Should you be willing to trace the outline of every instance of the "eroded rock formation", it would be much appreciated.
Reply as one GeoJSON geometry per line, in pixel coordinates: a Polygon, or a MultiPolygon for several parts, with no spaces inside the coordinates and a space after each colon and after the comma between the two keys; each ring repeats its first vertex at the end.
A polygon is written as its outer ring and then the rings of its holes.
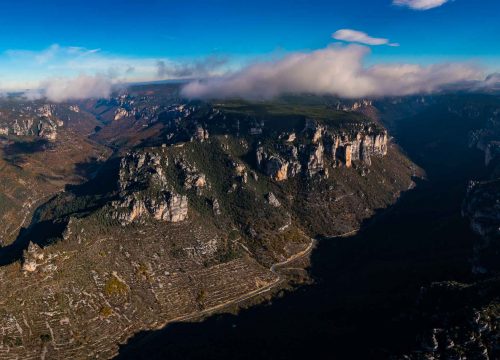
{"type": "MultiPolygon", "coordinates": [[[[119,174],[120,199],[111,203],[113,210],[112,217],[120,221],[123,226],[136,221],[140,221],[151,217],[157,220],[176,223],[185,220],[188,215],[188,197],[177,194],[169,184],[166,177],[164,167],[168,166],[168,159],[160,152],[132,152],[122,159],[119,174]]],[[[193,181],[195,185],[203,181],[201,177],[193,181]]]]}
{"type": "Polygon", "coordinates": [[[376,156],[381,157],[387,155],[388,139],[387,132],[382,129],[368,126],[349,133],[332,129],[319,125],[313,121],[308,121],[301,137],[298,137],[294,134],[284,134],[281,138],[286,140],[269,147],[259,146],[256,153],[257,164],[264,173],[277,181],[283,181],[294,177],[302,171],[310,178],[318,174],[328,177],[328,167],[333,168],[339,166],[351,167],[355,161],[370,167],[372,157],[376,156]]]}
{"type": "Polygon", "coordinates": [[[64,122],[56,117],[54,113],[55,109],[55,105],[44,105],[37,108],[29,106],[12,109],[8,112],[0,112],[0,135],[30,136],[43,138],[52,141],[56,140],[59,128],[63,126],[64,122]]]}

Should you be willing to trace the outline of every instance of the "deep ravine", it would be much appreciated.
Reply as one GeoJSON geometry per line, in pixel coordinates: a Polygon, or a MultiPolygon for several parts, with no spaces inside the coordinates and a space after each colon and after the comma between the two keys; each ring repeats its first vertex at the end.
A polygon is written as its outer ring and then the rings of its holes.
{"type": "Polygon", "coordinates": [[[316,283],[276,299],[272,303],[244,310],[237,315],[216,315],[200,323],[175,323],[162,330],[138,334],[122,347],[119,358],[202,358],[285,359],[307,357],[343,359],[385,359],[390,355],[402,353],[415,345],[416,327],[411,314],[421,287],[436,281],[458,280],[465,281],[470,277],[472,246],[475,236],[469,229],[468,223],[460,216],[460,208],[468,180],[484,176],[483,154],[467,147],[467,132],[475,125],[470,119],[457,117],[435,108],[435,114],[423,114],[396,122],[391,129],[401,147],[410,157],[427,172],[427,180],[418,182],[416,189],[406,192],[395,206],[381,212],[365,223],[358,234],[344,239],[322,239],[312,255],[311,274],[316,283]],[[428,130],[438,115],[440,123],[432,133],[428,130]]]}

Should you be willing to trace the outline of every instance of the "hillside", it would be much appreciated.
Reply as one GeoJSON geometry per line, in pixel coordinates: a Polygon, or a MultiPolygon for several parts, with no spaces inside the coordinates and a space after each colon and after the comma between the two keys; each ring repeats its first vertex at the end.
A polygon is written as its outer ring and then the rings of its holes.
{"type": "Polygon", "coordinates": [[[497,203],[496,180],[498,168],[483,145],[495,140],[494,127],[500,103],[497,96],[462,94],[448,94],[439,96],[389,98],[375,101],[373,107],[361,109],[381,119],[408,156],[426,171],[426,179],[415,179],[417,186],[403,194],[395,204],[364,222],[359,232],[338,238],[320,239],[312,253],[308,272],[315,282],[292,292],[284,292],[270,303],[243,310],[236,316],[232,314],[215,315],[200,323],[175,323],[156,331],[144,331],[133,337],[120,351],[120,359],[167,358],[171,359],[270,358],[324,358],[325,354],[341,359],[498,359],[498,240],[496,236],[497,203]],[[488,135],[477,149],[478,133],[488,135]]]}
{"type": "MultiPolygon", "coordinates": [[[[0,348],[0,358],[69,357],[92,356],[109,357],[117,353],[118,346],[140,330],[154,329],[170,322],[211,312],[284,286],[288,282],[271,267],[305,252],[311,247],[311,238],[334,236],[355,230],[378,210],[393,204],[403,192],[415,186],[412,177],[420,172],[390,140],[386,130],[376,121],[352,110],[353,105],[347,103],[340,110],[338,100],[324,99],[319,103],[284,100],[266,103],[231,102],[227,103],[180,103],[171,97],[163,103],[163,91],[158,95],[153,87],[147,94],[131,92],[105,102],[114,117],[95,116],[103,102],[79,104],[80,111],[93,116],[100,128],[84,140],[96,147],[107,146],[114,148],[114,155],[102,162],[89,181],[80,185],[70,186],[38,207],[29,227],[20,233],[13,246],[25,249],[23,257],[10,251],[10,265],[0,268],[1,305],[0,326],[4,335],[0,348]],[[126,107],[121,99],[134,104],[133,116],[121,115],[126,107]],[[145,109],[157,112],[156,116],[143,116],[145,109]],[[19,291],[23,292],[24,306],[19,308],[19,291]]],[[[62,141],[59,153],[71,143],[62,141]]],[[[1,248],[5,260],[8,248],[1,248]]],[[[44,155],[50,150],[43,148],[39,153],[44,155]]],[[[80,155],[93,153],[80,149],[80,155]]]]}

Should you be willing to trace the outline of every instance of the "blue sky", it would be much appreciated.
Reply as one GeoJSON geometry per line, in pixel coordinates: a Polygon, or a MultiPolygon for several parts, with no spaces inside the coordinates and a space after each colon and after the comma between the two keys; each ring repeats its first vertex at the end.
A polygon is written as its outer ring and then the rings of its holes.
{"type": "Polygon", "coordinates": [[[75,76],[81,73],[106,73],[116,77],[144,79],[158,75],[156,69],[159,61],[175,67],[198,62],[213,56],[226,59],[226,67],[235,68],[254,59],[274,58],[297,51],[311,51],[324,48],[335,41],[330,35],[340,29],[352,29],[363,32],[372,37],[388,39],[401,46],[372,46],[372,55],[365,60],[368,64],[401,62],[422,64],[470,61],[482,64],[492,71],[500,70],[500,0],[399,0],[403,1],[439,1],[447,3],[427,10],[419,10],[406,6],[393,4],[393,0],[293,0],[267,0],[239,1],[217,0],[150,0],[146,1],[116,0],[18,0],[3,1],[0,7],[0,88],[30,87],[46,78],[57,76],[75,76]]]}

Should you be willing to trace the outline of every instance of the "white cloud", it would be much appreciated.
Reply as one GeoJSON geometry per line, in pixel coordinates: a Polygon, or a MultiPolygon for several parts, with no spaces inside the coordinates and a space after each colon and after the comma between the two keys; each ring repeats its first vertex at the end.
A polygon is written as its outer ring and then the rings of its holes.
{"type": "Polygon", "coordinates": [[[91,76],[83,74],[73,78],[55,78],[44,81],[41,85],[41,92],[48,100],[56,102],[62,102],[70,100],[77,100],[91,98],[106,98],[110,96],[113,86],[113,82],[109,77],[101,75],[95,75],[91,76]]]}
{"type": "Polygon", "coordinates": [[[405,6],[416,10],[427,10],[441,6],[446,3],[450,1],[448,0],[393,0],[393,4],[401,6],[405,6]]]}
{"type": "Polygon", "coordinates": [[[383,38],[377,38],[369,36],[367,33],[355,30],[349,29],[341,29],[332,34],[332,38],[343,41],[359,43],[367,45],[381,45],[396,46],[400,45],[396,43],[390,43],[389,39],[383,38]]]}
{"type": "Polygon", "coordinates": [[[370,52],[368,47],[356,45],[336,46],[308,53],[294,53],[279,60],[257,63],[236,72],[204,81],[194,81],[183,87],[183,95],[192,98],[231,98],[268,99],[287,93],[302,93],[329,94],[349,98],[405,95],[434,92],[449,84],[479,79],[483,73],[475,67],[467,64],[453,63],[424,66],[409,64],[384,64],[367,67],[363,66],[363,62],[370,52]]]}
{"type": "Polygon", "coordinates": [[[500,73],[490,73],[484,80],[476,82],[471,83],[469,87],[470,90],[475,91],[483,92],[484,91],[488,92],[491,91],[497,92],[500,91],[500,73]]]}

